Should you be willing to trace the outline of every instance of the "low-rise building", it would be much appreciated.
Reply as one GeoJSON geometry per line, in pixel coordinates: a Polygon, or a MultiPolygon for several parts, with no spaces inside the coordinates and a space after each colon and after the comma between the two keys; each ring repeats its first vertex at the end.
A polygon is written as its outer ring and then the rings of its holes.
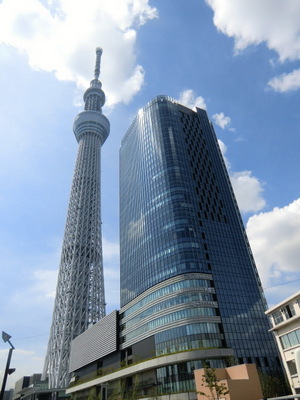
{"type": "Polygon", "coordinates": [[[25,376],[19,379],[15,384],[14,395],[13,400],[50,400],[54,398],[58,400],[65,400],[66,397],[64,389],[48,389],[48,380],[42,379],[42,374],[38,373],[30,376],[25,376]]]}
{"type": "Polygon", "coordinates": [[[202,360],[206,360],[214,367],[224,366],[227,358],[233,357],[235,352],[230,348],[208,348],[190,349],[164,354],[157,356],[155,352],[153,336],[148,337],[125,350],[120,349],[118,338],[119,330],[119,318],[118,311],[115,311],[105,317],[73,340],[71,346],[70,367],[71,381],[66,393],[79,400],[94,398],[115,400],[127,397],[142,398],[154,398],[158,400],[196,400],[196,394],[194,378],[194,370],[202,367],[202,360]]]}
{"type": "Polygon", "coordinates": [[[300,291],[267,310],[266,313],[270,318],[273,333],[274,333],[286,373],[291,387],[293,394],[300,394],[300,316],[300,291]]]}
{"type": "Polygon", "coordinates": [[[5,390],[4,393],[3,400],[13,400],[13,398],[14,390],[12,389],[8,389],[10,390],[5,390]]]}
{"type": "MultiPolygon", "coordinates": [[[[219,368],[214,371],[215,376],[217,380],[219,388],[224,385],[225,390],[224,394],[220,394],[220,399],[229,400],[259,400],[263,398],[263,394],[261,388],[259,376],[255,364],[245,364],[224,368],[219,368]]],[[[205,380],[204,373],[205,375],[205,369],[201,369],[194,371],[198,400],[203,399],[203,395],[199,393],[204,393],[205,397],[209,398],[212,396],[218,397],[216,393],[211,393],[209,385],[205,380]]]]}

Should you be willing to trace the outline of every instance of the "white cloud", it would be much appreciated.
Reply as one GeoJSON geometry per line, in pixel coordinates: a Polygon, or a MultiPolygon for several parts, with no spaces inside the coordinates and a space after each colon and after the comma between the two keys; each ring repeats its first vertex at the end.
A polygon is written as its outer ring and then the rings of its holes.
{"type": "Polygon", "coordinates": [[[268,83],[274,90],[280,92],[284,92],[293,90],[297,90],[300,86],[300,69],[296,70],[292,72],[287,74],[283,74],[270,80],[268,83]]]}
{"type": "Polygon", "coordinates": [[[225,155],[227,151],[227,147],[224,142],[219,139],[218,138],[218,143],[222,154],[225,159],[225,155]]]}
{"type": "Polygon", "coordinates": [[[263,184],[257,177],[253,176],[251,171],[243,171],[235,172],[231,170],[231,166],[226,156],[227,148],[225,144],[220,140],[218,140],[219,146],[223,156],[229,175],[239,208],[242,213],[253,212],[257,212],[265,207],[266,203],[263,197],[263,184]]]}
{"type": "MultiPolygon", "coordinates": [[[[299,277],[300,241],[300,199],[296,200],[283,208],[275,208],[271,211],[252,216],[249,220],[246,227],[248,236],[260,274],[264,286],[268,287],[274,285],[290,281],[299,277]]],[[[291,292],[289,285],[279,287],[282,294],[282,298],[284,298],[284,291],[288,289],[290,294],[291,292]]],[[[295,291],[299,289],[299,282],[295,282],[295,291]]],[[[273,288],[274,293],[279,290],[277,286],[273,288]]]]}
{"type": "Polygon", "coordinates": [[[256,212],[262,209],[266,206],[266,202],[262,196],[263,192],[263,184],[259,180],[259,179],[253,176],[251,171],[243,171],[239,172],[234,172],[230,174],[230,178],[241,212],[256,212]]]}
{"type": "Polygon", "coordinates": [[[219,139],[218,138],[218,142],[224,161],[228,171],[230,170],[231,166],[229,161],[226,156],[227,148],[227,147],[224,142],[219,139]]]}
{"type": "Polygon", "coordinates": [[[300,33],[299,29],[300,11],[300,4],[298,0],[246,0],[242,1],[236,0],[228,0],[225,2],[222,0],[205,0],[214,11],[214,22],[217,28],[227,35],[235,39],[235,46],[237,50],[241,50],[252,44],[256,44],[265,42],[269,48],[277,52],[281,60],[295,60],[300,58],[300,33]]]}
{"type": "Polygon", "coordinates": [[[71,0],[48,1],[45,5],[37,0],[3,0],[0,6],[0,42],[13,46],[26,55],[32,68],[53,72],[59,80],[66,80],[73,81],[84,90],[92,78],[92,68],[95,58],[95,48],[100,45],[104,50],[101,79],[105,84],[105,90],[107,97],[107,104],[111,106],[119,101],[128,102],[141,89],[144,79],[144,72],[142,66],[137,65],[135,51],[137,31],[139,27],[157,16],[157,12],[155,8],[149,6],[148,0],[87,0],[83,2],[75,2],[71,0]]]}
{"type": "Polygon", "coordinates": [[[187,107],[193,109],[196,107],[207,110],[206,109],[206,104],[204,98],[200,96],[196,96],[195,92],[191,89],[187,89],[180,93],[179,100],[180,104],[181,103],[187,107]]]}
{"type": "MultiPolygon", "coordinates": [[[[257,45],[264,42],[268,48],[276,52],[281,62],[285,61],[300,60],[300,31],[299,27],[300,15],[300,2],[297,0],[246,0],[242,1],[238,0],[206,0],[207,4],[214,10],[214,24],[219,30],[228,36],[234,38],[235,42],[235,50],[238,52],[250,45],[257,45]]],[[[299,87],[299,81],[298,74],[294,71],[290,77],[286,76],[284,85],[286,90],[294,89],[299,87]],[[291,82],[296,79],[297,82],[297,86],[291,82]]],[[[282,86],[276,81],[270,86],[277,90],[278,84],[282,91],[282,86]]]]}
{"type": "Polygon", "coordinates": [[[223,112],[219,113],[217,113],[212,116],[213,119],[216,125],[217,125],[223,129],[230,127],[231,121],[230,117],[226,116],[225,116],[223,112]]]}

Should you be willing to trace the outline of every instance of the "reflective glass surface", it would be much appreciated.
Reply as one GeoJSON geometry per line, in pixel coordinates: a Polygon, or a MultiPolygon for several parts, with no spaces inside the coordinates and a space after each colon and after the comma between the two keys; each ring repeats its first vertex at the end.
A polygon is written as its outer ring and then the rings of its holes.
{"type": "Polygon", "coordinates": [[[297,329],[293,331],[281,336],[280,339],[283,350],[291,347],[296,346],[300,344],[300,329],[297,329]]]}
{"type": "Polygon", "coordinates": [[[199,288],[197,295],[203,300],[212,300],[211,293],[214,291],[208,289],[203,293],[200,289],[210,288],[210,281],[203,279],[188,279],[167,285],[159,289],[154,291],[145,297],[123,312],[122,317],[126,317],[143,306],[149,303],[157,298],[168,295],[168,294],[190,288],[199,288]]]}
{"type": "MultiPolygon", "coordinates": [[[[196,360],[194,361],[174,364],[172,365],[157,369],[158,392],[160,393],[181,392],[194,391],[195,387],[194,370],[203,368],[203,360],[196,360]]],[[[222,368],[226,366],[226,363],[224,359],[209,359],[205,361],[213,368],[222,368]]]]}
{"type": "MultiPolygon", "coordinates": [[[[221,332],[224,336],[223,344],[234,349],[239,360],[246,362],[257,359],[264,360],[264,365],[274,365],[277,352],[272,335],[268,331],[270,327],[264,312],[266,307],[258,274],[226,169],[213,128],[204,110],[193,111],[164,96],[159,96],[140,110],[123,140],[120,152],[120,203],[121,307],[124,307],[150,288],[179,275],[198,273],[211,274],[218,314],[221,319],[221,332]]],[[[156,306],[132,320],[131,329],[152,313],[156,314],[157,324],[165,330],[171,314],[161,316],[163,301],[160,306],[156,306]]],[[[191,308],[188,299],[185,311],[171,312],[174,318],[185,313],[195,313],[201,316],[202,307],[191,308]]],[[[138,330],[151,326],[145,322],[145,327],[137,326],[138,330]]],[[[204,337],[194,339],[199,344],[204,337]]],[[[128,308],[124,316],[131,314],[128,308]]]]}

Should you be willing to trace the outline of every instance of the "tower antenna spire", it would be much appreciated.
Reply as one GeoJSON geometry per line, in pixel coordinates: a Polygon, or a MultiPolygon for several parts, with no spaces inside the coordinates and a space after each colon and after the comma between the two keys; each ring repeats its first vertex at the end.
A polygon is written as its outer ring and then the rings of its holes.
{"type": "Polygon", "coordinates": [[[101,47],[97,47],[96,50],[96,61],[94,75],[94,76],[97,81],[99,79],[100,71],[100,66],[102,51],[103,51],[101,47]]]}

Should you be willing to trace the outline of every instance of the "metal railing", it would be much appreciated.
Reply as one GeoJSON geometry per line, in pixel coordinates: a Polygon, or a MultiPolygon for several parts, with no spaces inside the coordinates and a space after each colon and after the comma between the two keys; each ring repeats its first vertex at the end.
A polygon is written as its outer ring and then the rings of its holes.
{"type": "Polygon", "coordinates": [[[294,399],[298,399],[300,398],[300,394],[295,394],[293,395],[282,396],[280,397],[268,398],[260,399],[263,400],[283,400],[294,399]]]}

